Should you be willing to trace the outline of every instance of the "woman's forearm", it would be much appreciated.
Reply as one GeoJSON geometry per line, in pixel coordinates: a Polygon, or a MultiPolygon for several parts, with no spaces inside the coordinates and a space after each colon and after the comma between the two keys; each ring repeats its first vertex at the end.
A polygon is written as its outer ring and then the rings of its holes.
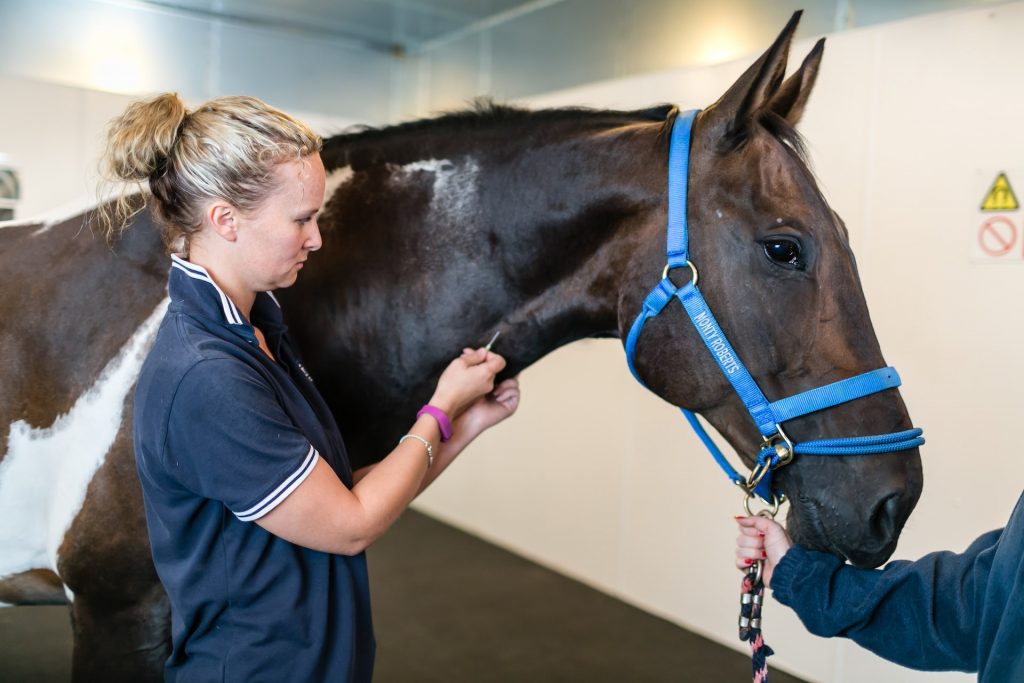
{"type": "Polygon", "coordinates": [[[417,492],[417,496],[425,490],[456,458],[482,431],[477,428],[456,424],[452,439],[440,445],[435,453],[433,465],[429,468],[424,476],[417,492]]]}

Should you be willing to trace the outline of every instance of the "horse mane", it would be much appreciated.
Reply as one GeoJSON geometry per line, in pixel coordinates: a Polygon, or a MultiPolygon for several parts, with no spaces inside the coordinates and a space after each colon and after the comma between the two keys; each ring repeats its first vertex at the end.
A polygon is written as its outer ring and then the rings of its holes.
{"type": "MultiPolygon", "coordinates": [[[[671,104],[662,104],[642,109],[624,111],[574,106],[533,110],[518,106],[499,103],[489,98],[476,98],[467,109],[445,112],[438,116],[382,127],[358,125],[324,140],[323,155],[326,162],[330,159],[352,145],[382,143],[403,135],[429,132],[449,134],[498,126],[512,126],[524,123],[535,123],[607,119],[628,123],[640,121],[663,122],[658,142],[666,145],[679,108],[671,104]]],[[[804,138],[785,118],[769,110],[759,116],[759,123],[805,165],[810,166],[804,138]]],[[[723,142],[724,151],[736,151],[747,142],[747,135],[729,135],[723,142]]]]}
{"type": "Polygon", "coordinates": [[[371,144],[393,139],[397,136],[427,132],[451,134],[465,131],[504,126],[513,126],[524,123],[536,123],[602,119],[620,120],[624,123],[640,121],[663,121],[670,130],[678,110],[674,105],[664,104],[631,111],[624,111],[583,107],[566,107],[533,110],[517,106],[498,103],[489,98],[476,98],[467,109],[447,112],[437,116],[384,127],[375,127],[367,125],[356,126],[326,139],[323,148],[325,160],[353,144],[371,144]]]}

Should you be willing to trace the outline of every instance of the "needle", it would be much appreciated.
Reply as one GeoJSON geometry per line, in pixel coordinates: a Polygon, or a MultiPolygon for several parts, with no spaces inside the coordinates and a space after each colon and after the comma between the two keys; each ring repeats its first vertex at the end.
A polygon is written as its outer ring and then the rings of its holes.
{"type": "Polygon", "coordinates": [[[490,351],[492,346],[497,339],[501,333],[499,329],[494,335],[484,348],[486,351],[490,351]]]}

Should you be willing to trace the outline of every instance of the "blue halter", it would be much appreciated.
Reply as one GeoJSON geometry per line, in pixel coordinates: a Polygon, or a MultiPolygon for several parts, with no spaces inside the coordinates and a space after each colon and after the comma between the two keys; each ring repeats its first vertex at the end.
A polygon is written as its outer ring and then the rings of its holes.
{"type": "Polygon", "coordinates": [[[713,357],[745,405],[764,439],[755,466],[748,478],[742,477],[729,463],[690,410],[680,409],[724,472],[750,496],[756,494],[765,501],[777,505],[783,496],[771,487],[771,474],[774,469],[791,461],[794,455],[827,456],[847,456],[885,453],[913,449],[925,443],[921,429],[916,428],[884,435],[838,438],[794,443],[780,427],[786,421],[901,385],[901,379],[893,367],[882,368],[775,401],[768,401],[728,341],[697,287],[698,271],[688,258],[687,199],[689,149],[692,125],[699,110],[678,114],[673,127],[670,144],[668,190],[667,263],[660,282],[648,295],[628,335],[625,348],[630,370],[643,385],[634,366],[637,343],[645,323],[662,312],[673,298],[678,299],[713,357]],[[692,273],[691,281],[679,288],[667,277],[670,270],[688,267],[692,273]]]}

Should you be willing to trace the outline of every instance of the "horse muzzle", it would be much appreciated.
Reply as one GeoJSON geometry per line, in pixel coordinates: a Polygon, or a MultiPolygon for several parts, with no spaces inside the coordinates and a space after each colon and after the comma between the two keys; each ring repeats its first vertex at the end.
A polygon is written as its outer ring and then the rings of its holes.
{"type": "MultiPolygon", "coordinates": [[[[794,542],[809,548],[837,555],[862,568],[874,568],[887,561],[895,550],[900,533],[920,497],[923,481],[918,450],[912,449],[895,456],[889,455],[861,456],[861,461],[852,463],[847,458],[846,476],[838,477],[839,472],[820,471],[821,467],[806,468],[794,467],[779,478],[780,487],[798,492],[790,499],[791,505],[787,519],[787,528],[794,542]],[[851,480],[859,481],[856,487],[846,485],[851,480]],[[870,484],[863,485],[865,478],[870,484]]],[[[836,461],[824,460],[813,464],[824,465],[827,471],[836,461]]]]}

